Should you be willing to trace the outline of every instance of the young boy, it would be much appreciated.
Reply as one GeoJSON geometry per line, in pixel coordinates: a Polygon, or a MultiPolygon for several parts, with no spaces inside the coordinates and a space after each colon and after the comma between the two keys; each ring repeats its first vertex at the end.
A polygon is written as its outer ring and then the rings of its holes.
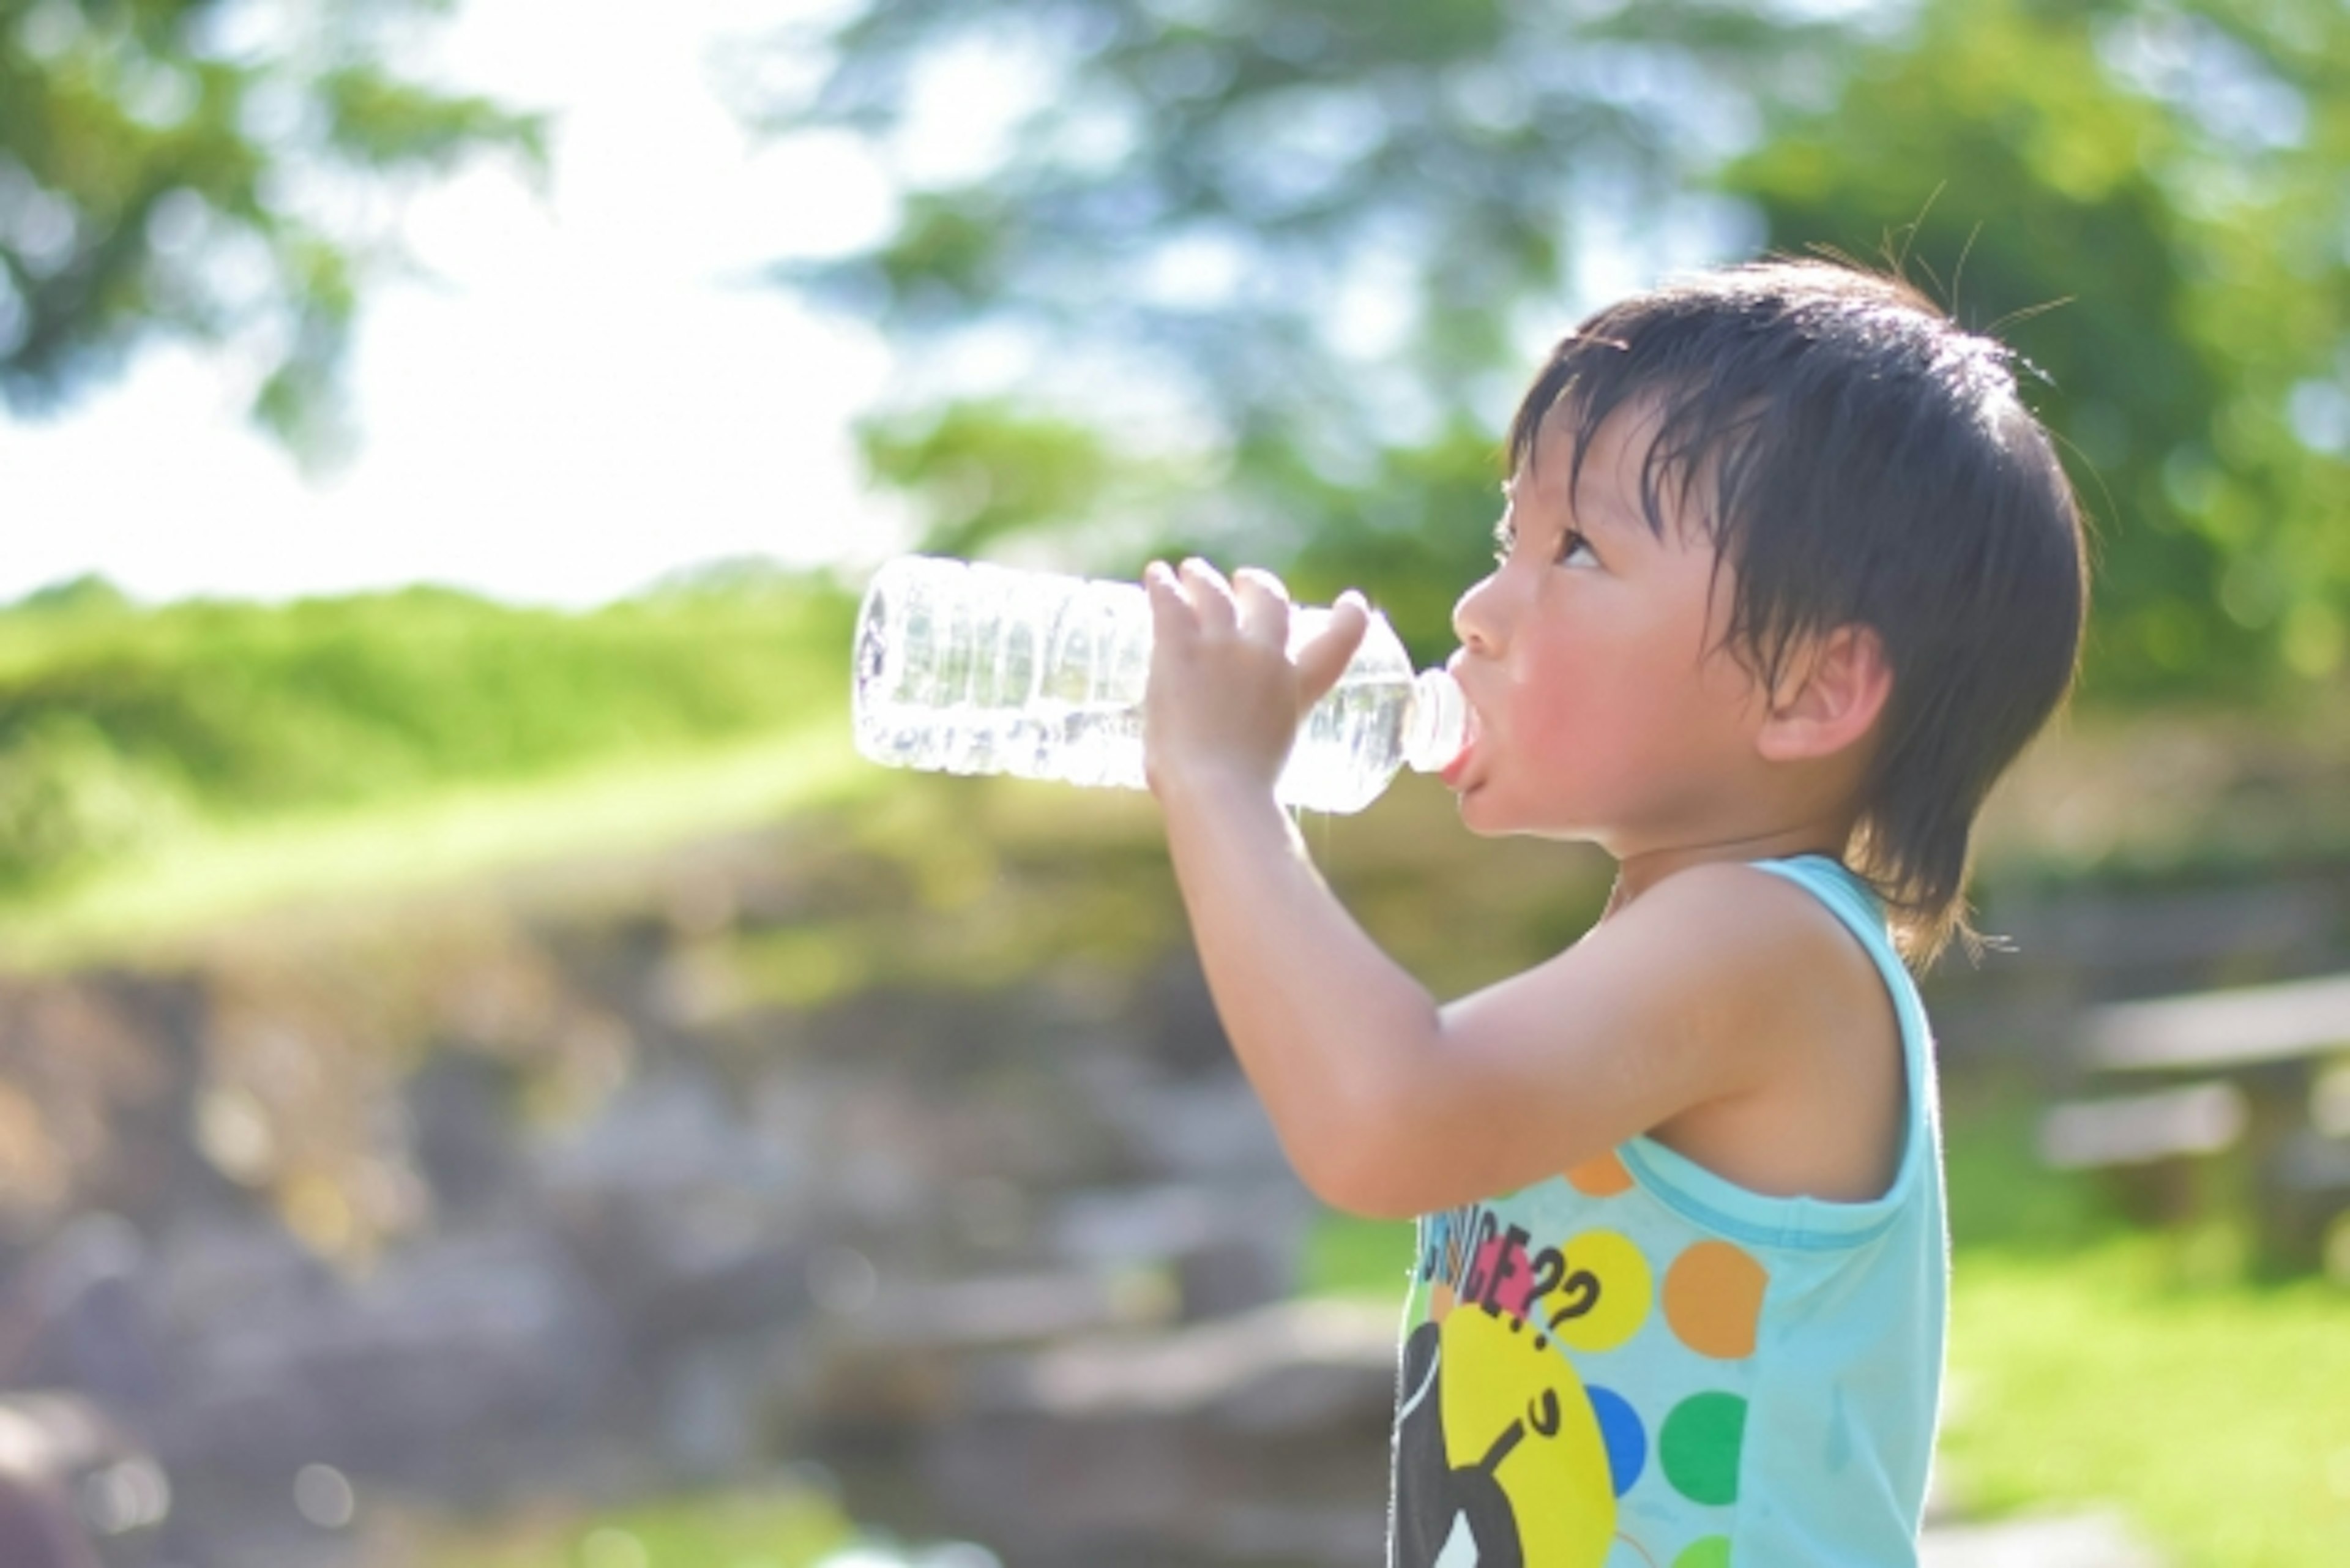
{"type": "Polygon", "coordinates": [[[2073,678],[2086,573],[2079,514],[2046,434],[2020,402],[2002,349],[1962,331],[1901,283],[1819,263],[1729,268],[1638,296],[1587,319],[1553,352],[1513,420],[1499,566],[1455,607],[1471,739],[1444,775],[1471,831],[1590,840],[1619,866],[1606,912],[1576,946],[1525,973],[1440,1006],[1364,934],[1318,879],[1272,791],[1300,713],[1336,680],[1365,624],[1358,596],[1292,661],[1281,585],[1258,572],[1228,582],[1199,561],[1148,573],[1157,636],[1146,716],[1148,769],[1209,981],[1232,1043],[1303,1179],[1336,1208],[1420,1220],[1394,1443],[1391,1568],[1764,1568],[1914,1563],[1942,1366],[1947,1264],[1931,1039],[1909,973],[1960,928],[1971,821],[1994,781],[2058,706],[2073,678]]]}

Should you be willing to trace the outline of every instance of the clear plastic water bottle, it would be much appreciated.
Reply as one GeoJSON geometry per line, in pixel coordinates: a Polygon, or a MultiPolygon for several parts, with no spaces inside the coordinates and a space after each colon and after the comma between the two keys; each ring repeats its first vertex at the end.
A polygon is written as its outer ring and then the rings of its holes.
{"type": "MultiPolygon", "coordinates": [[[[962,774],[1000,773],[1085,784],[1144,788],[1142,712],[1153,628],[1147,593],[1139,584],[1090,580],[938,557],[901,556],[885,565],[869,584],[855,630],[853,720],[858,751],[883,764],[962,774]]],[[[1284,803],[1321,812],[1353,813],[1370,804],[1404,765],[1432,772],[1451,763],[1463,745],[1467,707],[1456,683],[1440,669],[1416,673],[1387,619],[1375,613],[1360,646],[1336,687],[1305,717],[1275,791],[1284,803]]],[[[1290,618],[1293,651],[1327,623],[1328,609],[1297,608],[1290,618]]]]}

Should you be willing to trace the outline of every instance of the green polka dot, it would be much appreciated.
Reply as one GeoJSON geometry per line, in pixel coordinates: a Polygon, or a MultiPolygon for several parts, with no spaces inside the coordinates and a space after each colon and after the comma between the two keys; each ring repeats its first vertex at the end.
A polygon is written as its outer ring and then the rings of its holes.
{"type": "Polygon", "coordinates": [[[1693,1543],[1674,1558],[1671,1568],[1728,1568],[1731,1561],[1729,1538],[1717,1536],[1702,1539],[1693,1543]]]}
{"type": "Polygon", "coordinates": [[[1678,1404],[1667,1417],[1659,1438],[1659,1458],[1665,1474],[1675,1490],[1692,1501],[1709,1506],[1735,1502],[1747,1406],[1745,1399],[1729,1393],[1709,1392],[1692,1396],[1678,1404]]]}

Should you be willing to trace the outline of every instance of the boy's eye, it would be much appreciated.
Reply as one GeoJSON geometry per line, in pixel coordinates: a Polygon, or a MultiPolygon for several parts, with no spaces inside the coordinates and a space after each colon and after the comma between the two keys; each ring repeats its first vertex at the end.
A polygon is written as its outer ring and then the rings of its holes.
{"type": "MultiPolygon", "coordinates": [[[[1555,560],[1559,565],[1595,566],[1600,564],[1586,537],[1578,531],[1569,529],[1562,531],[1556,546],[1555,560]]],[[[1518,545],[1518,534],[1513,524],[1505,519],[1494,530],[1495,556],[1497,563],[1505,562],[1518,545]]]]}

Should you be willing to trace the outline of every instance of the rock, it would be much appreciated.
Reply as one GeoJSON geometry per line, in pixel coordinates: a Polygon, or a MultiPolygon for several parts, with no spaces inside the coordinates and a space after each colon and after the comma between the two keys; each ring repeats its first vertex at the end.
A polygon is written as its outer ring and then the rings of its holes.
{"type": "Polygon", "coordinates": [[[162,1342],[150,1299],[153,1270],[151,1251],[136,1229],[118,1215],[90,1211],[70,1220],[23,1266],[9,1293],[6,1339],[19,1351],[5,1374],[9,1382],[76,1388],[118,1409],[137,1410],[151,1407],[165,1395],[162,1342]]]}
{"type": "Polygon", "coordinates": [[[1071,1193],[1059,1201],[1049,1233],[1056,1256],[1097,1270],[1167,1264],[1175,1270],[1184,1318],[1198,1321],[1254,1309],[1288,1297],[1295,1286],[1296,1262],[1312,1210],[1310,1199],[1297,1180],[1284,1171],[1253,1180],[1188,1181],[1071,1193]]]}
{"type": "Polygon", "coordinates": [[[410,1077],[403,1093],[415,1164],[442,1220],[461,1222],[482,1214],[511,1190],[519,1174],[519,1141],[515,1122],[519,1077],[512,1064],[474,1052],[443,1048],[410,1077]]]}
{"type": "Polygon", "coordinates": [[[1384,1531],[1383,1492],[1396,1363],[1395,1320],[1386,1307],[1289,1302],[1227,1320],[1152,1334],[1090,1334],[1027,1356],[997,1358],[972,1368],[962,1407],[923,1432],[916,1465],[942,1527],[991,1542],[1025,1568],[1126,1562],[1199,1564],[1355,1563],[1375,1560],[1384,1531]]]}
{"type": "Polygon", "coordinates": [[[112,1568],[112,1564],[148,1561],[172,1508],[172,1490],[162,1469],[149,1452],[94,1401],[63,1391],[0,1395],[0,1563],[10,1568],[112,1568]]]}
{"type": "Polygon", "coordinates": [[[1036,1414],[1066,1420],[1129,1413],[1195,1417],[1253,1430],[1312,1427],[1346,1404],[1376,1410],[1382,1424],[1391,1413],[1397,1360],[1397,1315],[1387,1308],[1332,1300],[1287,1302],[1217,1322],[1154,1334],[1096,1335],[1070,1341],[1025,1360],[999,1364],[981,1382],[973,1398],[977,1412],[1036,1414]]]}
{"type": "Polygon", "coordinates": [[[620,1370],[618,1338],[608,1313],[561,1249],[544,1238],[503,1234],[437,1240],[400,1252],[357,1287],[319,1290],[306,1300],[265,1297],[236,1316],[203,1324],[182,1349],[181,1394],[155,1418],[159,1446],[174,1469],[183,1461],[253,1477],[290,1476],[309,1461],[329,1462],[349,1471],[474,1495],[526,1459],[527,1439],[578,1424],[613,1390],[620,1370]]]}

